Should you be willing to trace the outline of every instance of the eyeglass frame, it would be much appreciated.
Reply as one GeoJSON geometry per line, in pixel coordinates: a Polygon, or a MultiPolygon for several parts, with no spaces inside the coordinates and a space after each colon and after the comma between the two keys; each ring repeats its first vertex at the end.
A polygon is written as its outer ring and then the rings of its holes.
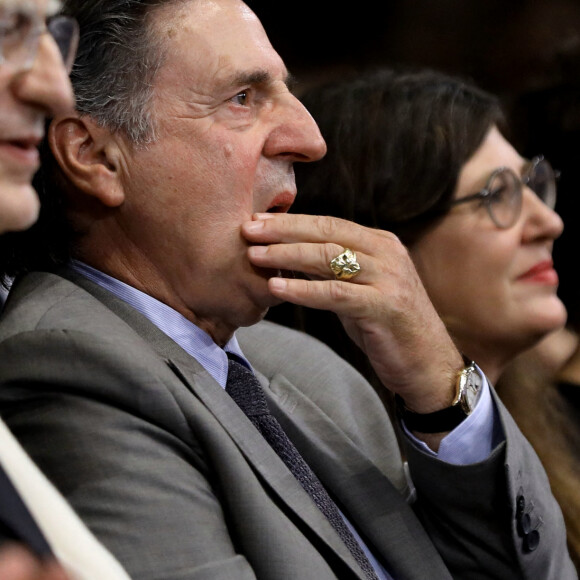
{"type": "Polygon", "coordinates": [[[473,201],[480,200],[485,207],[490,218],[495,225],[500,229],[508,229],[514,225],[521,214],[522,201],[523,197],[523,186],[529,186],[532,175],[540,164],[543,164],[549,168],[553,177],[553,200],[549,203],[530,187],[542,202],[547,205],[550,209],[554,210],[557,198],[557,182],[560,176],[560,172],[554,169],[548,160],[542,155],[538,155],[530,160],[527,168],[524,174],[520,177],[510,168],[505,165],[494,170],[488,179],[485,187],[476,193],[470,194],[462,198],[451,201],[449,208],[465,203],[473,201]],[[492,195],[491,184],[498,174],[505,171],[509,172],[517,185],[517,190],[519,197],[518,205],[511,222],[506,225],[499,223],[493,213],[491,206],[492,195]]]}
{"type": "MultiPolygon", "coordinates": [[[[75,59],[79,40],[79,25],[75,18],[69,16],[57,14],[53,16],[49,16],[43,21],[32,16],[26,13],[19,13],[30,20],[30,29],[22,39],[22,48],[28,48],[28,55],[22,64],[13,66],[13,72],[21,72],[30,70],[33,66],[38,54],[41,36],[47,33],[51,35],[58,48],[63,63],[67,72],[70,73],[75,59]],[[58,24],[66,23],[72,26],[72,31],[66,56],[62,51],[56,32],[58,24]]],[[[0,27],[0,66],[5,64],[12,65],[10,59],[4,55],[3,44],[6,34],[10,29],[0,27]]],[[[17,12],[17,10],[9,10],[7,14],[10,16],[17,12]]]]}

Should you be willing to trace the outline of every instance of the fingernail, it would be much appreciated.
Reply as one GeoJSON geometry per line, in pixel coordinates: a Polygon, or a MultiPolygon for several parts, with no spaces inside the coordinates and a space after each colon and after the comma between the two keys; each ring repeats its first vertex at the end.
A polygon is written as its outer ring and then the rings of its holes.
{"type": "Polygon", "coordinates": [[[275,277],[277,278],[270,278],[269,282],[272,290],[278,290],[283,291],[285,290],[287,286],[287,282],[285,279],[279,278],[275,277]]]}
{"type": "Polygon", "coordinates": [[[264,228],[264,221],[250,221],[252,222],[247,222],[244,224],[244,228],[246,232],[251,233],[256,233],[260,231],[264,228]]]}
{"type": "Polygon", "coordinates": [[[252,257],[256,257],[265,255],[268,250],[267,246],[250,246],[248,250],[250,256],[252,257]]]}
{"type": "Polygon", "coordinates": [[[253,215],[254,219],[259,220],[274,219],[275,215],[276,214],[270,213],[257,213],[253,215]]]}

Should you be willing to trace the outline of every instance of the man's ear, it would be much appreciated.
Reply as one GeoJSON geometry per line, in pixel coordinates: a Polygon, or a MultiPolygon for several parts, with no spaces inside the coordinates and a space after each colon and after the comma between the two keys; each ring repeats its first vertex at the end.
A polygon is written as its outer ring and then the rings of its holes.
{"type": "Polygon", "coordinates": [[[101,127],[89,117],[69,116],[57,117],[51,122],[48,131],[48,140],[54,156],[64,174],[77,190],[94,197],[107,207],[116,207],[122,204],[124,200],[124,194],[119,173],[121,151],[117,141],[108,129],[101,127]]]}

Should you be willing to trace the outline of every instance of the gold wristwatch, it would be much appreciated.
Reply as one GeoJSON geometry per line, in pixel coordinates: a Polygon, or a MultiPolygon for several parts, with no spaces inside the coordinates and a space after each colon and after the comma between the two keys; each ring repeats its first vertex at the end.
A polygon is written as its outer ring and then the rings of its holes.
{"type": "Polygon", "coordinates": [[[483,383],[483,375],[474,362],[468,362],[464,368],[458,373],[457,384],[457,394],[451,406],[432,413],[422,414],[411,411],[406,407],[402,398],[397,395],[396,398],[398,415],[409,430],[424,433],[439,433],[451,431],[461,423],[466,417],[470,415],[478,401],[483,383]]]}

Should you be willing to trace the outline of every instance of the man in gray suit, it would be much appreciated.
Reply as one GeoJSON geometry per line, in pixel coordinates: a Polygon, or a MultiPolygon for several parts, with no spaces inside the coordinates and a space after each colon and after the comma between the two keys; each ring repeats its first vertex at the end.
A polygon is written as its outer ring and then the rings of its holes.
{"type": "Polygon", "coordinates": [[[44,173],[45,214],[34,231],[1,250],[6,271],[17,276],[0,325],[0,391],[7,422],[93,530],[136,578],[167,580],[200,579],[322,579],[577,578],[566,550],[563,520],[539,462],[475,364],[463,361],[428,299],[404,247],[394,236],[337,219],[286,214],[295,196],[293,163],[315,161],[325,154],[325,144],[312,118],[288,89],[288,74],[255,15],[241,0],[69,0],[65,8],[81,22],[81,42],[73,75],[78,113],[54,118],[48,138],[54,158],[44,173]],[[373,364],[385,386],[400,397],[407,456],[413,483],[407,478],[391,423],[374,390],[352,369],[314,339],[260,320],[268,309],[283,300],[334,311],[373,364]],[[288,270],[304,272],[308,279],[282,276],[288,270]]]}

